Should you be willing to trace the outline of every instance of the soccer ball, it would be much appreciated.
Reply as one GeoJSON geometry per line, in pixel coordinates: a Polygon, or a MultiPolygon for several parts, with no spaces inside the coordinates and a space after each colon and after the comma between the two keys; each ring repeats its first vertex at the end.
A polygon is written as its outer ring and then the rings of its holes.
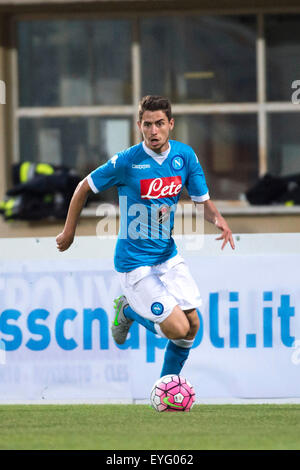
{"type": "Polygon", "coordinates": [[[161,412],[168,411],[166,412],[190,411],[195,401],[195,392],[193,386],[184,378],[178,375],[171,374],[162,377],[154,383],[151,393],[150,398],[151,405],[156,411],[161,412]]]}

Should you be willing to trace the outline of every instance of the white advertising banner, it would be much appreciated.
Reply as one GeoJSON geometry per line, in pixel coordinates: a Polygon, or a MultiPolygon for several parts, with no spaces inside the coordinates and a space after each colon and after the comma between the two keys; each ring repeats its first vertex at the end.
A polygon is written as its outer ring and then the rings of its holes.
{"type": "MultiPolygon", "coordinates": [[[[56,251],[55,240],[51,238],[0,240],[0,403],[88,403],[141,400],[147,399],[153,384],[160,375],[166,340],[147,331],[141,326],[133,323],[126,344],[118,347],[112,340],[110,326],[113,319],[113,299],[121,293],[117,276],[113,269],[113,252],[115,240],[92,237],[79,237],[69,251],[61,254],[56,251]]],[[[206,236],[203,248],[193,251],[187,249],[186,238],[178,240],[179,252],[184,256],[199,287],[203,300],[199,313],[201,326],[189,358],[182,372],[194,385],[198,399],[241,398],[285,398],[300,397],[300,236],[296,234],[276,235],[239,235],[234,253],[229,247],[222,252],[214,236],[206,236]]]]}

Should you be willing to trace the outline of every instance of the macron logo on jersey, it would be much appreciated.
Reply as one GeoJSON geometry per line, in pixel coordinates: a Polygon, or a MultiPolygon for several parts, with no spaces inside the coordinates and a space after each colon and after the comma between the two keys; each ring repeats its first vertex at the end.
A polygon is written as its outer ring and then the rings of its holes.
{"type": "Polygon", "coordinates": [[[177,175],[179,176],[166,177],[151,179],[146,179],[140,180],[141,194],[141,198],[150,199],[156,199],[168,197],[174,197],[179,194],[182,187],[182,181],[181,176],[177,175]]]}

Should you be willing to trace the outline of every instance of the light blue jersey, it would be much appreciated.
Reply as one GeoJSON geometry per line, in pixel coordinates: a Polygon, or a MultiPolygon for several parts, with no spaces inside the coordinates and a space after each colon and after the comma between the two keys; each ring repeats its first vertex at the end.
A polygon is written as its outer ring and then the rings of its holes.
{"type": "Polygon", "coordinates": [[[209,195],[203,171],[197,157],[192,148],[185,144],[170,139],[169,149],[160,155],[147,148],[144,142],[134,146],[113,156],[107,163],[99,167],[87,176],[87,180],[93,192],[97,193],[116,185],[118,189],[121,220],[119,233],[114,258],[115,269],[120,272],[128,272],[141,266],[150,266],[162,263],[177,254],[177,249],[172,234],[176,206],[183,188],[185,185],[192,200],[196,202],[203,202],[209,199],[209,195]]]}

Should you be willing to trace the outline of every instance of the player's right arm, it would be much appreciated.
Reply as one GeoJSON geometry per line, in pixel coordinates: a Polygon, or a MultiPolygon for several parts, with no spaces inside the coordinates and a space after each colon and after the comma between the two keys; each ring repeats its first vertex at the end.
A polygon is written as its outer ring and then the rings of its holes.
{"type": "Polygon", "coordinates": [[[73,242],[78,221],[81,212],[84,206],[89,193],[91,189],[88,182],[86,178],[80,182],[75,190],[70,203],[63,231],[56,237],[56,241],[58,250],[62,252],[68,249],[73,242]]]}
{"type": "Polygon", "coordinates": [[[126,168],[126,153],[125,155],[121,152],[113,156],[110,160],[90,173],[86,178],[79,183],[75,191],[71,200],[64,228],[63,230],[56,238],[57,247],[59,251],[64,251],[68,249],[73,242],[78,221],[81,212],[90,191],[96,194],[113,186],[123,184],[126,179],[125,172],[126,168]]]}

